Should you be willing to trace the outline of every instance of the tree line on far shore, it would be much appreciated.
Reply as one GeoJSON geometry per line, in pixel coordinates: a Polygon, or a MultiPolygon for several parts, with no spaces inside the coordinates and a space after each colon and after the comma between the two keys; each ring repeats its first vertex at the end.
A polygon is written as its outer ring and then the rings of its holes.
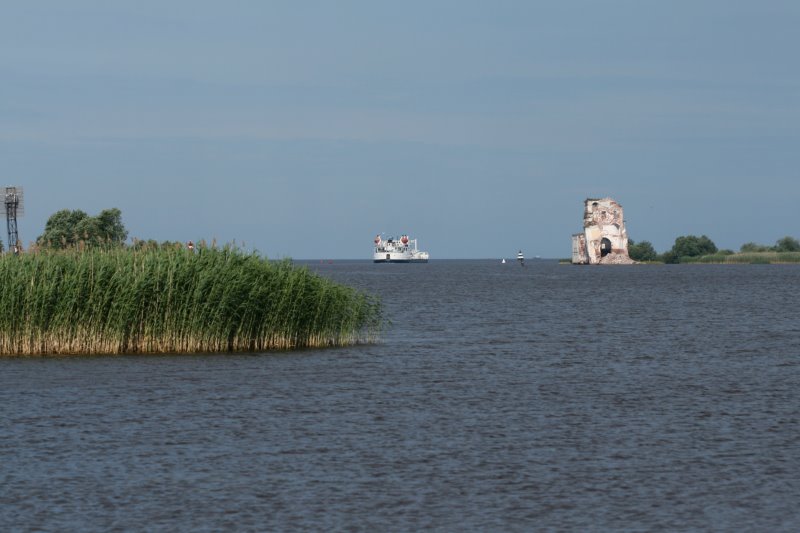
{"type": "MultiPolygon", "coordinates": [[[[75,210],[63,209],[50,216],[46,223],[43,234],[38,237],[35,244],[39,249],[59,250],[78,247],[91,248],[116,248],[123,247],[128,236],[128,232],[122,221],[122,214],[119,208],[103,209],[97,216],[91,216],[81,210],[75,210]]],[[[183,247],[186,243],[169,241],[143,240],[135,239],[131,246],[135,249],[145,248],[150,249],[183,247]]]]}
{"type": "MultiPolygon", "coordinates": [[[[111,248],[124,246],[129,233],[122,222],[122,212],[116,208],[104,209],[96,216],[91,216],[81,210],[63,209],[51,215],[46,224],[44,233],[37,238],[36,246],[41,249],[64,249],[76,247],[107,247],[111,248]]],[[[708,236],[687,235],[678,237],[670,250],[660,254],[656,251],[651,242],[645,240],[637,242],[629,238],[628,245],[630,259],[641,262],[655,262],[674,263],[689,262],[697,258],[711,256],[723,257],[737,254],[733,250],[725,249],[720,250],[708,236]]],[[[800,252],[800,240],[786,235],[771,246],[749,242],[741,245],[739,253],[744,254],[800,252]]],[[[152,239],[147,241],[135,240],[131,247],[138,249],[143,248],[152,249],[162,247],[182,247],[185,243],[166,241],[160,243],[152,239]]],[[[0,240],[0,252],[3,244],[0,240]]]]}
{"type": "MultiPolygon", "coordinates": [[[[41,249],[65,249],[79,246],[90,247],[118,247],[123,246],[128,234],[121,220],[121,211],[116,208],[102,210],[97,216],[89,216],[85,211],[64,209],[58,211],[49,217],[43,234],[36,238],[35,247],[41,249]]],[[[3,251],[3,244],[0,240],[0,251],[3,251]]]]}
{"type": "MultiPolygon", "coordinates": [[[[46,223],[44,231],[33,244],[33,249],[46,250],[63,250],[73,248],[103,248],[108,249],[125,247],[128,232],[123,223],[121,210],[117,208],[103,209],[97,216],[91,216],[81,210],[62,209],[50,216],[46,223]]],[[[181,248],[188,244],[178,241],[163,241],[134,239],[129,246],[136,249],[181,248]]],[[[0,239],[0,252],[5,252],[4,243],[0,239]]]]}
{"type": "MultiPolygon", "coordinates": [[[[724,256],[737,254],[733,250],[727,249],[720,250],[710,238],[705,235],[700,236],[689,235],[676,238],[675,242],[672,248],[662,254],[658,254],[651,243],[647,241],[636,242],[629,239],[628,243],[629,255],[633,260],[643,262],[659,261],[670,264],[685,262],[694,258],[716,255],[724,256]]],[[[785,236],[777,241],[774,246],[765,245],[749,242],[742,245],[739,253],[756,253],[771,252],[775,253],[788,252],[800,252],[800,240],[790,236],[785,236]]]]}
{"type": "Polygon", "coordinates": [[[81,243],[86,247],[105,246],[114,247],[122,245],[129,235],[121,220],[121,211],[116,208],[102,210],[97,216],[89,216],[85,211],[64,209],[57,212],[50,216],[46,223],[44,233],[37,238],[36,245],[41,248],[62,249],[74,247],[81,243]]]}

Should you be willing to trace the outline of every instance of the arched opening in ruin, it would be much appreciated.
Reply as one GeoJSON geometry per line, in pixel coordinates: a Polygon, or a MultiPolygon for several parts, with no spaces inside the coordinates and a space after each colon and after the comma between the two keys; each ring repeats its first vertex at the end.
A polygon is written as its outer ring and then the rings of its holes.
{"type": "Polygon", "coordinates": [[[609,254],[612,250],[612,246],[611,241],[607,238],[603,238],[601,241],[600,251],[601,255],[601,257],[604,257],[609,254]]]}

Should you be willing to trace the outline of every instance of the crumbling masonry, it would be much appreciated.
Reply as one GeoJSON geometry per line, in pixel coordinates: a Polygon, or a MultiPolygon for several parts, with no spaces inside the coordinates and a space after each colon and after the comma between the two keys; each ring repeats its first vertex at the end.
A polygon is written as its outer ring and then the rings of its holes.
{"type": "Polygon", "coordinates": [[[636,263],[628,256],[628,240],[623,217],[623,210],[620,204],[610,198],[601,199],[586,199],[585,204],[583,227],[583,232],[572,235],[572,264],[631,264],[636,263]]]}

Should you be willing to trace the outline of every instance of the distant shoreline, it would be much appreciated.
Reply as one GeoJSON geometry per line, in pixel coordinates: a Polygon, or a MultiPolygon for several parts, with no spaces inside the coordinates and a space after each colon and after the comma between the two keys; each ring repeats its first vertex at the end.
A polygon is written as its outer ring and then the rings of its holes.
{"type": "MultiPolygon", "coordinates": [[[[744,254],[721,255],[717,254],[705,256],[681,258],[681,262],[676,264],[800,264],[800,257],[796,259],[791,258],[787,259],[781,258],[769,260],[766,256],[772,256],[786,254],[793,254],[800,255],[800,253],[790,252],[782,253],[744,254]],[[757,256],[748,258],[745,256],[757,256]]],[[[373,259],[355,258],[343,258],[339,259],[292,259],[293,263],[311,266],[325,264],[348,263],[356,263],[373,264],[373,259]]],[[[431,259],[428,263],[436,263],[462,261],[472,261],[495,262],[500,264],[503,258],[439,258],[431,259]]],[[[533,263],[537,262],[548,263],[556,262],[560,264],[572,264],[571,259],[561,258],[538,258],[536,259],[526,259],[525,263],[533,263]]],[[[661,265],[668,264],[663,261],[639,261],[637,265],[661,265]]],[[[514,265],[517,261],[506,258],[507,265],[514,265]]],[[[385,265],[375,265],[381,268],[385,265]]]]}
{"type": "MultiPolygon", "coordinates": [[[[695,257],[681,257],[679,262],[670,264],[690,265],[709,264],[743,265],[764,264],[800,264],[800,252],[741,252],[739,253],[719,253],[706,255],[695,257]]],[[[656,264],[663,265],[668,263],[661,261],[644,261],[636,264],[656,264]]],[[[558,264],[572,264],[570,259],[560,259],[558,264]]]]}

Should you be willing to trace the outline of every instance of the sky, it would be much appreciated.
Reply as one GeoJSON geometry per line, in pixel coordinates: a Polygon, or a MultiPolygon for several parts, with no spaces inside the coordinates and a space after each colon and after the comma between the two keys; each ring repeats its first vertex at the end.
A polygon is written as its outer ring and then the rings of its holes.
{"type": "Polygon", "coordinates": [[[25,214],[18,224],[22,243],[34,242],[51,214],[61,209],[81,209],[93,216],[104,208],[119,207],[131,238],[235,242],[271,258],[322,259],[370,259],[374,235],[411,235],[433,258],[512,258],[520,248],[529,257],[569,257],[572,234],[581,230],[584,198],[611,196],[623,205],[629,238],[650,241],[663,252],[682,234],[708,235],[721,248],[737,249],[745,242],[773,243],[785,235],[800,237],[800,67],[800,2],[716,0],[380,1],[45,1],[5,1],[0,8],[0,181],[25,188],[25,214]]]}

